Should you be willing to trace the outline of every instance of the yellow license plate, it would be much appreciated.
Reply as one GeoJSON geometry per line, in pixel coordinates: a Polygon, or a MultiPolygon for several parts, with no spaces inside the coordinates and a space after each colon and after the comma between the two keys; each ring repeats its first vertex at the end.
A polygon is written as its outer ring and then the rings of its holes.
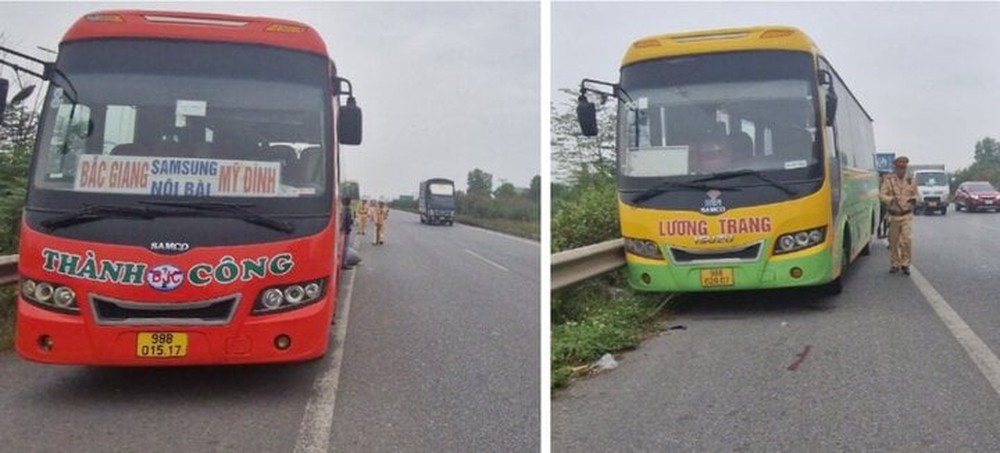
{"type": "Polygon", "coordinates": [[[702,287],[718,287],[733,286],[735,282],[732,268],[719,268],[717,269],[704,269],[700,270],[700,278],[702,287]]]}
{"type": "Polygon", "coordinates": [[[169,332],[140,332],[137,337],[136,350],[137,357],[144,358],[159,358],[182,357],[186,356],[187,352],[188,338],[187,333],[169,332]]]}

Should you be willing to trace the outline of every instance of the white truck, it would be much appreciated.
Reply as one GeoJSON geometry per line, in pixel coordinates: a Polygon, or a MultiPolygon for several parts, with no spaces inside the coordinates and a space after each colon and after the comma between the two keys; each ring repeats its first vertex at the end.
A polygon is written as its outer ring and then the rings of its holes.
{"type": "Polygon", "coordinates": [[[946,216],[949,203],[950,195],[949,177],[943,164],[929,164],[925,165],[909,165],[917,185],[918,193],[915,213],[926,214],[937,212],[946,216]]]}

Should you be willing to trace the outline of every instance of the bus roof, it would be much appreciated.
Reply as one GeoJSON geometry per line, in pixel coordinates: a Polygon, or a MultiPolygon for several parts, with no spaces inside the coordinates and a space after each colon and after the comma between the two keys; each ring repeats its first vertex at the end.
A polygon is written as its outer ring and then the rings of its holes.
{"type": "Polygon", "coordinates": [[[89,13],[77,20],[64,35],[63,42],[113,38],[149,38],[258,44],[297,50],[327,56],[326,47],[321,37],[313,28],[300,22],[271,18],[169,11],[129,10],[110,10],[89,13]]]}
{"type": "Polygon", "coordinates": [[[707,30],[652,36],[637,40],[631,44],[622,61],[623,67],[637,62],[667,57],[698,54],[747,50],[787,50],[819,53],[818,49],[811,39],[797,28],[786,26],[755,26],[749,27],[707,30]]]}

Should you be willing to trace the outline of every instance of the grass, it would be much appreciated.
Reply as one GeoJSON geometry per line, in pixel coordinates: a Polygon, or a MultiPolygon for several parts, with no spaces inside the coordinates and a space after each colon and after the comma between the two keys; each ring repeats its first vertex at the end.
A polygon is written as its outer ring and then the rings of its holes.
{"type": "Polygon", "coordinates": [[[637,293],[621,287],[625,286],[620,271],[609,278],[592,280],[552,295],[551,363],[552,389],[566,388],[575,376],[583,374],[588,370],[588,365],[607,353],[614,353],[633,349],[651,333],[657,330],[658,321],[673,299],[667,295],[637,293]]]}
{"type": "Polygon", "coordinates": [[[8,350],[13,344],[15,321],[15,306],[16,300],[14,296],[15,286],[9,286],[0,290],[0,351],[8,350]]]}
{"type": "MultiPolygon", "coordinates": [[[[458,223],[469,225],[533,240],[540,240],[540,223],[537,221],[521,221],[498,218],[487,218],[471,216],[463,214],[457,214],[455,221],[458,223]]],[[[418,210],[406,208],[392,208],[416,214],[419,214],[418,210]]]]}
{"type": "Polygon", "coordinates": [[[460,214],[456,218],[456,222],[479,227],[520,237],[535,240],[540,240],[540,223],[536,221],[520,221],[507,219],[474,217],[460,214]]]}

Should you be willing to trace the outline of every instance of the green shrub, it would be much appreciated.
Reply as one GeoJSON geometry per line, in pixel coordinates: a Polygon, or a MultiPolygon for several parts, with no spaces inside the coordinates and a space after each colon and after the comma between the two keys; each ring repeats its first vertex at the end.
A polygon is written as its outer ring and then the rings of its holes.
{"type": "Polygon", "coordinates": [[[556,252],[593,244],[620,237],[620,232],[617,205],[617,189],[613,180],[607,179],[580,187],[555,207],[551,221],[552,239],[552,252],[556,252]]]}

